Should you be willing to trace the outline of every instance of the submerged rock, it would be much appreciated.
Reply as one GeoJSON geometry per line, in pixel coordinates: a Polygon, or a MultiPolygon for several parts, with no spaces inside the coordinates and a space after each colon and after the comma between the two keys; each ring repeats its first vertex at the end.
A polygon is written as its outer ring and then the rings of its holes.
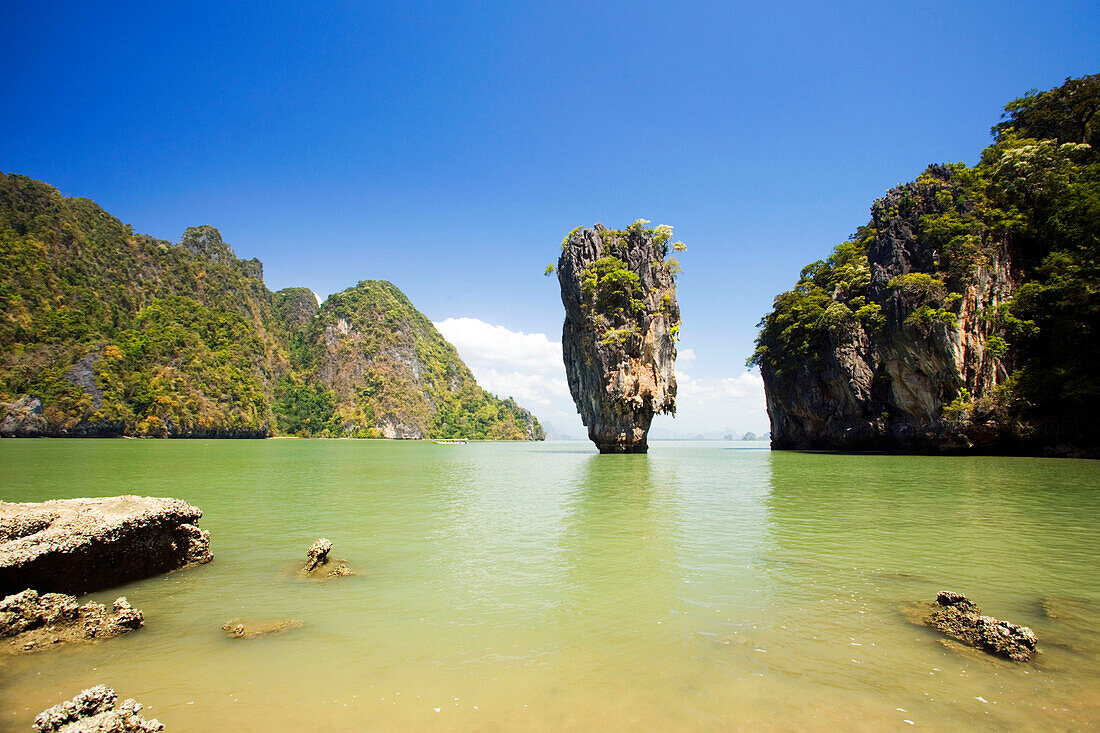
{"type": "Polygon", "coordinates": [[[40,594],[31,588],[0,600],[0,639],[5,640],[0,647],[0,654],[16,654],[43,649],[62,643],[81,642],[113,637],[135,630],[143,625],[143,613],[132,607],[124,596],[116,599],[110,611],[102,604],[92,602],[79,606],[75,597],[69,595],[53,593],[40,594]]]}
{"type": "Polygon", "coordinates": [[[139,714],[143,705],[129,698],[116,708],[117,694],[113,689],[101,684],[82,691],[73,698],[48,709],[36,716],[33,727],[41,733],[117,733],[162,731],[165,726],[155,719],[145,720],[139,714]]]}
{"type": "Polygon", "coordinates": [[[349,576],[355,573],[342,561],[334,561],[330,567],[328,555],[332,548],[332,541],[326,538],[319,538],[307,550],[307,561],[300,571],[301,575],[316,577],[349,576]]]}
{"type": "Polygon", "coordinates": [[[1100,655],[1100,605],[1082,598],[1062,597],[1045,597],[1041,602],[1041,608],[1044,616],[1052,622],[1044,633],[1045,642],[1062,646],[1075,652],[1090,655],[1100,655]]]}
{"type": "Polygon", "coordinates": [[[599,223],[593,228],[577,228],[566,237],[557,268],[565,314],[563,330],[563,353],[570,390],[590,437],[602,453],[646,453],[647,435],[654,414],[675,414],[676,382],[673,369],[676,352],[675,342],[680,322],[674,279],[678,266],[674,260],[666,260],[671,227],[645,228],[643,219],[622,231],[611,231],[599,223]]]}
{"type": "Polygon", "coordinates": [[[209,562],[213,557],[209,548],[209,533],[194,525],[203,514],[199,509],[178,499],[129,496],[59,500],[26,504],[0,502],[0,595],[10,594],[25,588],[34,588],[44,591],[80,594],[190,565],[209,562]]]}
{"type": "Polygon", "coordinates": [[[980,615],[980,608],[962,594],[949,591],[940,591],[935,602],[919,604],[911,620],[939,630],[960,641],[987,652],[1005,657],[1018,662],[1028,661],[1035,653],[1038,639],[1031,629],[987,616],[980,615]]]}
{"type": "Polygon", "coordinates": [[[234,619],[223,624],[222,628],[230,638],[244,638],[249,639],[278,633],[302,627],[304,623],[297,619],[284,618],[280,619],[256,620],[234,619]]]}

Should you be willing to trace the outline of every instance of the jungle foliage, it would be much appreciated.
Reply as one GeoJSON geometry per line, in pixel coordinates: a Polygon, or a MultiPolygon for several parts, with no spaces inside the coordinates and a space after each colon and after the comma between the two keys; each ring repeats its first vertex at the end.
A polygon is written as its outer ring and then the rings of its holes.
{"type": "MultiPolygon", "coordinates": [[[[654,228],[647,228],[648,220],[638,219],[624,230],[599,229],[599,235],[608,254],[588,264],[581,273],[581,306],[593,329],[601,335],[601,343],[605,345],[626,342],[641,333],[642,322],[646,314],[646,293],[640,277],[624,259],[631,247],[647,239],[656,246],[660,256],[649,264],[656,272],[667,274],[666,282],[674,282],[681,270],[678,260],[668,257],[669,251],[682,252],[687,249],[683,242],[671,242],[673,226],[661,224],[654,228]]],[[[675,287],[671,286],[656,294],[656,299],[661,310],[670,307],[675,298],[675,287]]],[[[563,247],[567,247],[570,239],[579,228],[574,230],[563,240],[563,247]]]]}
{"type": "Polygon", "coordinates": [[[780,375],[794,373],[800,365],[818,363],[838,330],[861,327],[870,335],[883,334],[882,307],[895,291],[904,291],[919,303],[893,337],[916,338],[934,323],[954,325],[956,303],[996,248],[1008,248],[1019,287],[998,312],[984,315],[998,326],[988,345],[1014,373],[1002,400],[1053,435],[1097,435],[1090,423],[1100,404],[1100,381],[1096,377],[1096,364],[1100,363],[1100,155],[1097,150],[1100,102],[1100,75],[1091,75],[1046,92],[1032,92],[1007,104],[1002,122],[993,127],[994,143],[984,150],[976,167],[959,163],[933,167],[875,204],[874,218],[824,260],[805,267],[795,288],[776,297],[772,312],[764,316],[750,363],[780,375]],[[914,205],[926,212],[911,235],[936,257],[919,271],[893,278],[885,289],[872,289],[867,249],[914,205]]]}
{"type": "Polygon", "coordinates": [[[88,199],[62,197],[55,188],[21,175],[0,175],[0,407],[26,393],[41,398],[49,425],[77,434],[176,435],[238,435],[375,436],[384,421],[407,422],[425,436],[527,438],[527,420],[538,437],[542,427],[511,400],[501,400],[480,389],[454,350],[392,284],[381,283],[340,293],[319,309],[312,291],[294,287],[272,294],[263,283],[260,262],[236,258],[213,227],[191,228],[178,245],[136,233],[88,199]],[[325,333],[339,313],[356,325],[356,343],[325,333]]]}

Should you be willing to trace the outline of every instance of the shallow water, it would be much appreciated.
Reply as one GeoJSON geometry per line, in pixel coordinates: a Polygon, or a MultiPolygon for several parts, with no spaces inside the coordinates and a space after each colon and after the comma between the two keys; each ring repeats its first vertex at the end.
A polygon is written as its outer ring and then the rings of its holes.
{"type": "Polygon", "coordinates": [[[11,502],[129,493],[180,497],[202,508],[215,562],[88,596],[103,603],[123,594],[146,615],[145,629],[117,639],[0,661],[0,730],[26,730],[37,712],[99,682],[139,700],[172,731],[421,730],[682,730],[911,729],[1081,729],[1100,723],[1100,463],[1068,460],[825,455],[767,452],[765,444],[654,442],[647,456],[598,456],[587,443],[433,445],[419,442],[270,440],[264,441],[0,440],[0,497],[11,502]],[[910,601],[933,598],[940,588],[965,592],[989,614],[1035,628],[1042,652],[1032,664],[1018,665],[944,643],[940,634],[908,624],[899,610],[910,601]],[[293,574],[310,542],[325,535],[358,576],[312,582],[293,574]],[[236,618],[300,618],[303,628],[257,639],[227,639],[220,625],[236,618]]]}

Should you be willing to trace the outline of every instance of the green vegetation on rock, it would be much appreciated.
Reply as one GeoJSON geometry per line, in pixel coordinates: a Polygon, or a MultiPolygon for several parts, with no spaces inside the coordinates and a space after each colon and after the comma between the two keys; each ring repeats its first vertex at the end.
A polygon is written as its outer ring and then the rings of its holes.
{"type": "MultiPolygon", "coordinates": [[[[624,230],[615,230],[602,227],[597,231],[608,254],[586,265],[580,275],[581,308],[593,330],[600,334],[602,345],[623,343],[633,336],[641,336],[641,325],[646,313],[645,293],[639,273],[624,259],[633,242],[650,239],[661,255],[649,263],[654,271],[673,283],[681,270],[678,260],[667,257],[670,247],[677,251],[684,251],[687,247],[681,242],[669,243],[672,236],[673,226],[663,224],[651,229],[646,228],[647,220],[638,219],[624,230]]],[[[657,299],[661,309],[668,310],[675,302],[675,287],[647,295],[657,299]]],[[[575,228],[566,238],[563,246],[567,246],[570,238],[582,228],[575,228]]]]}
{"type": "MultiPolygon", "coordinates": [[[[1100,407],[1100,383],[1095,374],[1100,358],[1100,152],[1096,148],[1100,106],[1100,75],[1091,75],[1046,92],[1033,92],[1006,105],[1004,121],[993,128],[995,140],[973,168],[960,163],[931,167],[913,182],[892,190],[872,208],[873,219],[826,259],[806,266],[795,288],[776,297],[773,311],[763,318],[751,363],[779,379],[797,374],[803,364],[819,364],[843,340],[839,335],[860,328],[872,342],[917,342],[937,330],[957,327],[961,302],[997,268],[1006,268],[1013,290],[1000,304],[978,314],[985,325],[985,351],[1010,375],[998,388],[993,404],[985,403],[1004,423],[1015,422],[1022,433],[1037,429],[1046,441],[1071,440],[1095,443],[1098,435],[1093,416],[1100,407]],[[897,250],[906,262],[891,261],[885,267],[904,267],[886,282],[873,284],[868,249],[889,241],[913,243],[897,250]],[[886,312],[904,315],[901,323],[886,323],[886,312]]],[[[944,414],[949,418],[976,401],[968,394],[953,401],[944,414]]]]}
{"type": "Polygon", "coordinates": [[[454,350],[392,284],[368,282],[332,297],[320,308],[312,291],[293,287],[272,293],[264,286],[260,261],[238,259],[213,226],[189,228],[177,245],[136,233],[87,199],[63,197],[51,186],[20,175],[0,175],[0,408],[27,394],[41,401],[46,434],[253,437],[275,433],[307,436],[436,437],[539,439],[544,436],[537,420],[511,400],[500,400],[480,389],[454,350]]]}
{"type": "Polygon", "coordinates": [[[322,420],[329,427],[319,430],[319,434],[345,434],[360,437],[463,437],[477,439],[542,439],[545,435],[535,419],[511,400],[500,400],[480,388],[453,348],[422,313],[416,310],[401,291],[387,281],[365,281],[327,299],[312,320],[291,335],[292,342],[301,345],[292,352],[305,382],[322,386],[332,394],[335,418],[326,418],[323,409],[312,421],[322,420]]]}

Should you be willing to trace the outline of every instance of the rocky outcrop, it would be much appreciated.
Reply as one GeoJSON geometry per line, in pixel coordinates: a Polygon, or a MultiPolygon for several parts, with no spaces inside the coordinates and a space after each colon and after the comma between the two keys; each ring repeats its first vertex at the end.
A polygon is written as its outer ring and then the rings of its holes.
{"type": "Polygon", "coordinates": [[[0,424],[0,437],[37,437],[45,432],[47,425],[46,419],[43,415],[43,404],[40,398],[29,395],[23,395],[10,405],[5,416],[0,424]]]}
{"type": "Polygon", "coordinates": [[[910,620],[936,629],[975,648],[1019,662],[1029,661],[1035,653],[1038,640],[1035,634],[1030,628],[1017,625],[980,614],[980,608],[962,594],[948,591],[939,591],[935,603],[918,604],[910,620]]]}
{"type": "Polygon", "coordinates": [[[135,630],[143,625],[143,613],[132,607],[125,597],[116,598],[111,611],[101,604],[92,602],[79,606],[74,596],[54,593],[40,594],[31,588],[6,597],[0,603],[0,654],[16,654],[47,649],[59,644],[109,638],[135,630]]]}
{"type": "Polygon", "coordinates": [[[805,344],[807,354],[769,353],[759,361],[771,424],[773,449],[893,450],[946,452],[1003,450],[1011,436],[993,408],[992,396],[1008,375],[995,313],[1012,294],[1016,283],[1008,240],[986,239],[970,268],[951,262],[927,229],[928,218],[965,209],[965,201],[953,202],[953,170],[934,165],[918,181],[895,188],[873,205],[865,265],[852,265],[848,279],[835,285],[818,323],[828,322],[823,337],[805,344]]]}
{"type": "MultiPolygon", "coordinates": [[[[86,437],[111,438],[123,435],[125,426],[121,422],[101,419],[63,421],[59,420],[49,421],[44,413],[44,404],[40,398],[30,395],[21,395],[8,408],[0,424],[0,437],[10,438],[55,437],[86,437]]],[[[65,378],[86,391],[92,398],[93,404],[97,399],[102,402],[102,393],[95,389],[91,391],[89,384],[94,388],[94,382],[89,382],[86,370],[91,368],[87,359],[80,362],[66,374],[65,378]]]]}
{"type": "Polygon", "coordinates": [[[41,733],[150,733],[163,730],[165,726],[155,719],[145,720],[139,714],[143,706],[131,698],[126,700],[116,708],[118,693],[103,684],[83,690],[73,698],[44,711],[34,718],[34,728],[41,733]]]}
{"type": "Polygon", "coordinates": [[[557,268],[562,300],[566,312],[563,330],[563,354],[570,391],[590,437],[602,453],[644,453],[647,449],[647,435],[654,414],[675,414],[676,381],[673,369],[680,318],[674,283],[676,263],[666,259],[671,228],[645,229],[640,221],[624,231],[612,231],[601,225],[573,230],[565,239],[557,268]]]}
{"type": "Polygon", "coordinates": [[[128,496],[58,500],[26,504],[0,502],[0,594],[10,594],[29,587],[44,591],[80,594],[190,565],[209,562],[213,557],[209,548],[209,533],[194,524],[203,516],[199,509],[178,499],[128,496]]]}
{"type": "Polygon", "coordinates": [[[310,289],[302,287],[290,287],[272,293],[272,304],[279,322],[291,329],[298,329],[307,325],[320,309],[316,294],[310,289]]]}
{"type": "Polygon", "coordinates": [[[307,549],[307,560],[301,569],[299,574],[310,577],[330,577],[355,575],[343,560],[330,562],[328,555],[332,548],[332,542],[326,538],[319,538],[307,549]]]}
{"type": "Polygon", "coordinates": [[[219,230],[211,225],[203,225],[195,227],[188,227],[176,245],[199,257],[217,263],[235,263],[237,259],[230,245],[223,240],[219,230]]]}
{"type": "Polygon", "coordinates": [[[328,554],[332,547],[332,541],[326,538],[319,538],[310,547],[307,551],[308,560],[305,568],[306,572],[311,572],[317,567],[328,562],[328,554]]]}

